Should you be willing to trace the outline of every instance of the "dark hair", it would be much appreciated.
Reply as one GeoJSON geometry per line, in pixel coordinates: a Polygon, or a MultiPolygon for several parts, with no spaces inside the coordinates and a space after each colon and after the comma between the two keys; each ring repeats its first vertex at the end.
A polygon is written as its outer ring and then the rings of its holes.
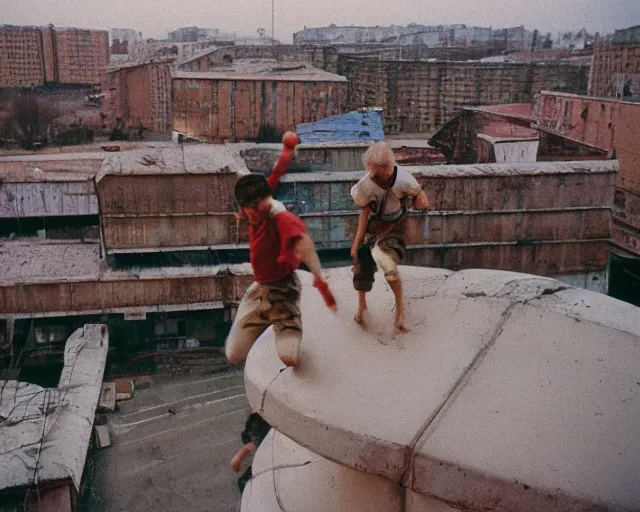
{"type": "Polygon", "coordinates": [[[253,442],[257,446],[259,446],[268,433],[271,427],[258,413],[252,413],[248,418],[245,425],[245,429],[241,434],[243,443],[253,442]]]}
{"type": "Polygon", "coordinates": [[[244,206],[254,201],[268,197],[272,195],[272,191],[266,179],[263,175],[254,173],[241,177],[236,183],[234,189],[234,194],[236,202],[241,206],[244,206]]]}

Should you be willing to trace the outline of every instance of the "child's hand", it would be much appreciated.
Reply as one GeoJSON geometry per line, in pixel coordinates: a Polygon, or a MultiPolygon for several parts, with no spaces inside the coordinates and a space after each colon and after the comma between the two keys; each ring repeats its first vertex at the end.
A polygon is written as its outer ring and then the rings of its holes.
{"type": "Polygon", "coordinates": [[[327,280],[323,277],[319,275],[315,275],[314,279],[313,286],[317,288],[321,294],[324,300],[326,305],[335,313],[337,309],[335,298],[329,288],[327,280]]]}
{"type": "Polygon", "coordinates": [[[237,455],[235,456],[234,456],[231,462],[231,466],[234,472],[238,473],[240,471],[242,460],[242,458],[237,455]]]}

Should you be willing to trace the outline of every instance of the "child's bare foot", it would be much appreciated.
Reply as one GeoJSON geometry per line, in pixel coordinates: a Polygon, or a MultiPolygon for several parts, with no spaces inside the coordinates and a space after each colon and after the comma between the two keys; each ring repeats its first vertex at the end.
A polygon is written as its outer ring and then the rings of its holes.
{"type": "Polygon", "coordinates": [[[404,310],[399,309],[396,314],[395,320],[395,324],[396,328],[403,331],[408,331],[409,329],[407,327],[406,320],[406,316],[404,310]]]}
{"type": "Polygon", "coordinates": [[[366,307],[362,308],[359,308],[354,317],[355,322],[359,324],[364,324],[364,316],[366,309],[366,307]]]}

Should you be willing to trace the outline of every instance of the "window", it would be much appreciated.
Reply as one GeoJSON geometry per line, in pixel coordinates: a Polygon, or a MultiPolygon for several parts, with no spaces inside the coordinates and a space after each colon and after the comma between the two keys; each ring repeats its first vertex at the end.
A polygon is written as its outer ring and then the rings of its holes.
{"type": "Polygon", "coordinates": [[[64,326],[47,325],[49,326],[44,326],[36,327],[35,330],[36,342],[39,344],[53,343],[58,342],[62,342],[66,341],[67,337],[67,328],[64,326]]]}
{"type": "Polygon", "coordinates": [[[181,336],[181,337],[186,335],[186,321],[183,319],[167,319],[163,321],[156,322],[154,326],[154,332],[155,336],[170,336],[181,336]]]}

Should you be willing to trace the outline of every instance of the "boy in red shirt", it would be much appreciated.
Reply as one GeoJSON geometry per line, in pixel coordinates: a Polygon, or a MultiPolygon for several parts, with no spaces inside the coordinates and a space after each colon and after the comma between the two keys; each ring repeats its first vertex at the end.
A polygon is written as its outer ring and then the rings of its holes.
{"type": "Polygon", "coordinates": [[[302,327],[300,307],[300,283],[294,271],[303,261],[314,275],[314,286],[330,296],[317,253],[303,221],[293,214],[287,211],[283,204],[272,197],[272,193],[293,158],[293,151],[299,140],[295,134],[289,133],[283,137],[285,147],[269,178],[265,179],[261,174],[251,174],[240,178],[235,186],[234,195],[243,215],[249,222],[250,261],[253,269],[255,282],[249,287],[241,301],[225,345],[226,356],[231,364],[241,363],[247,356],[254,342],[272,324],[274,328],[277,352],[282,362],[290,367],[298,364],[298,355],[302,334],[302,327]]]}

